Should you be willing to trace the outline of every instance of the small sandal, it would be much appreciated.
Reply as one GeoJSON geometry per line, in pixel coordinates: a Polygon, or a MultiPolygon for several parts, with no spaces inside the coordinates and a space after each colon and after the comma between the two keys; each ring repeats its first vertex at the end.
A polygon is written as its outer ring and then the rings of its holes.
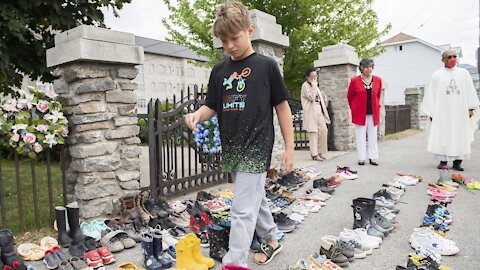
{"type": "Polygon", "coordinates": [[[46,236],[42,238],[40,242],[40,246],[45,250],[47,250],[51,249],[56,246],[58,246],[58,242],[55,238],[48,236],[46,236]]]}
{"type": "Polygon", "coordinates": [[[31,243],[22,243],[24,244],[20,244],[17,248],[17,254],[24,260],[28,260],[35,261],[43,259],[45,254],[45,250],[41,247],[35,244],[31,243]]]}
{"type": "Polygon", "coordinates": [[[265,265],[271,262],[276,255],[283,249],[283,247],[280,243],[278,247],[274,249],[273,247],[267,244],[261,244],[260,248],[260,252],[264,254],[267,258],[268,259],[264,262],[260,262],[256,260],[254,262],[260,265],[265,265]]]}

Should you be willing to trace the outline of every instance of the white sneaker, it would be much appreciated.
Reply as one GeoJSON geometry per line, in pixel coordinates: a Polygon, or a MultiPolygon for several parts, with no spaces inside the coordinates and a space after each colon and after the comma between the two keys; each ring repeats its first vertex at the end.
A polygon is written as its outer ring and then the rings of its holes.
{"type": "Polygon", "coordinates": [[[422,229],[424,230],[419,230],[415,229],[411,236],[409,240],[411,245],[413,249],[427,248],[438,254],[447,256],[450,255],[454,255],[458,253],[459,249],[454,242],[448,239],[443,238],[429,229],[430,228],[422,229]]]}
{"type": "Polygon", "coordinates": [[[406,186],[403,184],[397,181],[391,181],[386,184],[386,185],[394,187],[400,189],[405,190],[406,186]]]}
{"type": "Polygon", "coordinates": [[[378,248],[379,244],[376,241],[368,239],[363,237],[359,234],[356,233],[352,230],[344,229],[344,231],[340,232],[339,239],[340,240],[348,243],[349,242],[353,240],[354,241],[358,242],[362,247],[362,248],[366,253],[368,255],[372,254],[372,249],[377,248],[378,248]]]}
{"type": "Polygon", "coordinates": [[[303,203],[304,207],[310,212],[315,213],[319,212],[319,211],[321,208],[322,207],[318,204],[312,201],[306,201],[304,202],[303,203]]]}
{"type": "MultiPolygon", "coordinates": [[[[358,228],[352,231],[356,232],[354,233],[360,234],[367,239],[373,240],[379,244],[381,244],[383,242],[382,238],[375,236],[370,235],[367,233],[367,229],[362,228],[358,228]]],[[[343,230],[347,230],[349,229],[345,229],[343,230]]]]}
{"type": "Polygon", "coordinates": [[[162,246],[163,250],[165,250],[170,246],[171,246],[175,247],[178,242],[178,239],[176,239],[166,230],[161,230],[162,238],[162,246]]]}
{"type": "Polygon", "coordinates": [[[348,171],[342,170],[337,170],[335,174],[340,176],[344,179],[349,180],[353,180],[358,178],[358,175],[352,173],[348,171]]]}
{"type": "Polygon", "coordinates": [[[291,213],[288,217],[290,219],[296,221],[300,223],[305,219],[305,216],[302,215],[296,212],[291,213]]]}
{"type": "Polygon", "coordinates": [[[418,183],[418,179],[408,176],[402,176],[396,175],[393,180],[394,181],[398,182],[407,186],[412,186],[417,184],[418,183]]]}
{"type": "Polygon", "coordinates": [[[418,255],[432,258],[434,261],[440,264],[442,259],[442,256],[429,248],[423,247],[422,246],[415,250],[415,253],[418,255]]]}
{"type": "Polygon", "coordinates": [[[186,210],[187,206],[180,201],[178,200],[172,200],[174,201],[169,201],[168,203],[171,209],[172,208],[176,213],[180,213],[186,210]]]}
{"type": "Polygon", "coordinates": [[[307,215],[308,217],[309,211],[306,207],[301,204],[295,204],[292,208],[292,212],[295,212],[300,214],[306,217],[307,215]]]}

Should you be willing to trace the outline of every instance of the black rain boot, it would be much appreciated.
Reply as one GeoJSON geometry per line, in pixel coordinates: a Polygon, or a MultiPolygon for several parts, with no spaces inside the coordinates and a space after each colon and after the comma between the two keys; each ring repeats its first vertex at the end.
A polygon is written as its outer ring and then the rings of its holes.
{"type": "Polygon", "coordinates": [[[210,251],[209,253],[210,257],[218,261],[222,262],[223,257],[225,256],[228,250],[228,239],[226,242],[227,250],[225,247],[225,238],[226,230],[218,225],[208,226],[208,233],[210,237],[210,251]]]}
{"type": "Polygon", "coordinates": [[[363,211],[362,213],[366,216],[363,216],[362,221],[366,220],[366,224],[364,228],[366,228],[369,235],[380,237],[383,239],[387,234],[389,230],[386,230],[377,225],[374,220],[375,204],[375,200],[366,198],[356,198],[358,199],[353,200],[357,202],[357,206],[360,205],[360,208],[364,210],[363,211]]]}
{"type": "Polygon", "coordinates": [[[362,198],[358,198],[353,200],[353,204],[352,204],[354,219],[353,229],[362,228],[366,228],[367,224],[369,223],[368,212],[368,208],[366,204],[360,200],[362,198]]]}
{"type": "Polygon", "coordinates": [[[67,248],[69,247],[72,240],[68,234],[66,230],[66,218],[65,216],[66,212],[66,208],[62,206],[57,206],[56,208],[55,206],[56,218],[57,225],[58,231],[58,236],[57,238],[59,243],[61,247],[67,248]]]}
{"type": "Polygon", "coordinates": [[[168,269],[168,268],[172,267],[173,262],[170,260],[164,257],[163,249],[162,244],[162,237],[161,233],[156,231],[152,231],[151,234],[153,238],[153,251],[155,259],[161,264],[164,269],[168,269]]]}
{"type": "Polygon", "coordinates": [[[155,270],[164,269],[161,263],[157,261],[154,255],[154,249],[153,238],[151,234],[145,233],[146,234],[142,234],[141,245],[142,253],[144,260],[144,265],[146,266],[147,270],[155,270]]]}
{"type": "Polygon", "coordinates": [[[445,166],[447,166],[447,161],[440,161],[438,165],[437,164],[437,169],[441,169],[445,166]]]}
{"type": "Polygon", "coordinates": [[[458,171],[464,171],[463,167],[461,167],[462,160],[454,160],[453,163],[452,169],[458,171]]]}
{"type": "Polygon", "coordinates": [[[73,206],[67,205],[67,214],[69,229],[69,235],[72,240],[83,241],[83,240],[85,236],[83,235],[79,225],[79,207],[77,206],[73,206]]]}
{"type": "Polygon", "coordinates": [[[0,242],[1,256],[1,260],[3,264],[11,266],[15,269],[22,270],[26,270],[27,268],[22,259],[16,254],[15,247],[15,241],[13,236],[10,230],[6,229],[2,229],[0,232],[0,242]]]}

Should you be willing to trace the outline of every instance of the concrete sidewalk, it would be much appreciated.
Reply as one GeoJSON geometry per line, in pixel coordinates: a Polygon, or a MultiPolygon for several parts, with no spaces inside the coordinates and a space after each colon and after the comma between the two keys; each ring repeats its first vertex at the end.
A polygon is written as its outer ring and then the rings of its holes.
{"type": "MultiPolygon", "coordinates": [[[[320,163],[316,167],[320,168],[325,176],[334,171],[337,165],[346,165],[358,171],[359,179],[352,181],[345,181],[336,191],[325,207],[318,213],[310,215],[295,231],[287,235],[282,243],[285,247],[280,256],[266,266],[259,266],[251,264],[252,269],[287,269],[288,265],[294,264],[296,260],[304,258],[313,252],[318,250],[321,237],[325,235],[333,235],[337,236],[344,227],[351,228],[353,221],[352,210],[350,206],[353,199],[357,197],[369,197],[380,188],[382,184],[391,180],[397,171],[423,176],[424,181],[416,186],[408,187],[398,206],[401,210],[398,217],[399,225],[395,232],[389,235],[379,249],[374,250],[373,254],[364,259],[354,261],[348,268],[354,270],[374,270],[395,269],[396,264],[404,264],[408,253],[412,251],[409,245],[408,240],[413,229],[420,225],[429,200],[427,193],[427,183],[438,178],[437,164],[426,150],[426,135],[424,131],[413,136],[393,141],[387,141],[380,143],[380,166],[358,166],[355,151],[320,163]]],[[[478,212],[480,207],[480,191],[470,191],[461,187],[454,201],[449,207],[454,216],[454,222],[451,227],[448,237],[456,242],[460,249],[460,253],[455,256],[444,257],[444,263],[454,269],[470,270],[480,268],[474,265],[480,251],[480,220],[478,212]]],[[[472,159],[463,163],[465,170],[464,175],[468,178],[480,179],[480,135],[477,131],[472,151],[472,159]]],[[[296,167],[302,166],[300,161],[296,167]]]]}
{"type": "MultiPolygon", "coordinates": [[[[356,152],[343,153],[337,152],[330,152],[328,160],[322,162],[312,161],[308,151],[296,151],[296,162],[295,167],[314,166],[320,168],[325,178],[335,171],[337,165],[348,166],[358,171],[359,179],[351,181],[346,180],[343,184],[339,186],[324,208],[318,213],[311,214],[295,231],[286,235],[282,242],[284,249],[270,264],[263,266],[255,265],[251,257],[250,267],[255,270],[275,270],[286,269],[300,259],[304,259],[310,254],[319,250],[321,237],[325,235],[333,235],[337,236],[344,227],[351,228],[353,221],[353,217],[351,205],[353,199],[357,197],[369,197],[380,188],[382,184],[391,180],[397,172],[409,173],[423,176],[424,181],[416,186],[408,187],[406,193],[397,206],[401,211],[398,217],[399,227],[385,239],[382,245],[366,258],[354,261],[347,269],[354,270],[378,270],[395,269],[396,264],[404,264],[408,253],[412,251],[409,245],[408,240],[413,228],[419,226],[429,201],[427,193],[427,183],[438,178],[437,164],[426,150],[426,136],[424,131],[415,135],[398,140],[384,141],[379,144],[380,157],[379,162],[381,166],[357,166],[356,152]]],[[[455,256],[444,257],[444,263],[454,269],[468,270],[480,269],[478,265],[474,265],[480,252],[480,220],[479,216],[480,200],[480,191],[470,191],[461,187],[454,201],[449,207],[454,216],[454,220],[447,238],[454,240],[460,248],[460,253],[455,256]]],[[[480,180],[480,133],[477,132],[472,151],[472,159],[463,163],[465,169],[464,176],[480,180]]],[[[133,249],[116,254],[118,262],[132,261],[138,266],[143,266],[140,244],[133,249]]],[[[231,183],[210,188],[206,191],[218,194],[220,190],[233,187],[231,183]]],[[[36,269],[46,269],[43,263],[35,263],[36,269]]],[[[299,192],[311,187],[312,183],[308,182],[299,192]]],[[[117,264],[108,266],[108,269],[116,269],[117,264]]],[[[213,269],[218,270],[222,267],[218,263],[213,269]]],[[[184,197],[193,198],[195,194],[191,194],[184,197]]]]}

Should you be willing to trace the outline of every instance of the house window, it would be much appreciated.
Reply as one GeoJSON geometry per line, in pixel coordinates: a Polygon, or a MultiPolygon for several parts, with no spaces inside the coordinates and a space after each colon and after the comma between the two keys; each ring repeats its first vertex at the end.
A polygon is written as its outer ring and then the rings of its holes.
{"type": "Polygon", "coordinates": [[[138,100],[137,104],[138,108],[146,108],[146,100],[144,99],[138,99],[138,100]]]}

